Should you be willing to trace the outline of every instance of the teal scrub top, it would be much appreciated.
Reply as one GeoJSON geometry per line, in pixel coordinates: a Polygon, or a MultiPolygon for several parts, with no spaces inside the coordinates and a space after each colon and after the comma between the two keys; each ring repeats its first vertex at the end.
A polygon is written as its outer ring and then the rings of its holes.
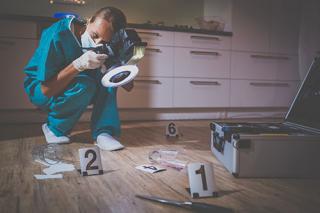
{"type": "Polygon", "coordinates": [[[71,30],[71,24],[74,18],[65,18],[55,23],[48,28],[43,31],[39,43],[38,47],[27,65],[24,69],[26,76],[24,82],[24,86],[27,93],[30,96],[35,87],[41,82],[48,80],[68,65],[74,60],[83,54],[79,41],[76,38],[71,30]]]}

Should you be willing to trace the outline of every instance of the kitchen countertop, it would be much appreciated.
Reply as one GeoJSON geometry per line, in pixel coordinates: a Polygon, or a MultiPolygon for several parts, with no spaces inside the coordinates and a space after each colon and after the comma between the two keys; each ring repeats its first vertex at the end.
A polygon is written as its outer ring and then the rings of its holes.
{"type": "MultiPolygon", "coordinates": [[[[172,26],[166,26],[149,24],[129,23],[128,23],[127,27],[132,28],[142,29],[151,30],[157,30],[166,31],[179,32],[194,33],[210,35],[228,36],[232,36],[232,32],[218,31],[214,31],[201,29],[191,28],[193,29],[187,28],[179,28],[172,26]]],[[[60,19],[50,17],[38,16],[17,15],[9,14],[0,14],[0,19],[20,20],[25,21],[33,21],[41,24],[45,23],[49,24],[58,20],[60,19]]]]}

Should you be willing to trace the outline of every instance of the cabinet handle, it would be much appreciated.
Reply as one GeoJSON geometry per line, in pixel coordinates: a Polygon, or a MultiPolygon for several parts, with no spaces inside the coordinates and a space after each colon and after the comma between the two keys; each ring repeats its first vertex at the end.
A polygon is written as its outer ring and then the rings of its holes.
{"type": "Polygon", "coordinates": [[[196,85],[207,85],[218,86],[221,84],[217,81],[190,81],[191,84],[196,85]]]}
{"type": "Polygon", "coordinates": [[[11,41],[0,40],[0,45],[7,46],[11,46],[15,45],[15,42],[11,41]]]}
{"type": "Polygon", "coordinates": [[[255,86],[270,87],[274,87],[272,86],[279,87],[288,87],[291,85],[287,83],[270,83],[262,82],[264,83],[260,82],[250,82],[250,85],[255,86]]]}
{"type": "Polygon", "coordinates": [[[138,31],[138,34],[142,34],[154,36],[161,36],[160,33],[150,32],[138,31]]]}
{"type": "Polygon", "coordinates": [[[286,56],[280,56],[264,55],[251,55],[252,58],[268,59],[283,60],[289,60],[290,58],[286,56]]]}
{"type": "Polygon", "coordinates": [[[136,81],[134,82],[140,83],[155,84],[160,84],[162,83],[158,80],[145,80],[137,79],[133,81],[136,81]]]}
{"type": "Polygon", "coordinates": [[[199,55],[209,55],[216,56],[220,56],[220,53],[216,52],[212,52],[200,51],[190,51],[190,54],[199,55]]]}
{"type": "Polygon", "coordinates": [[[160,53],[163,52],[159,49],[153,48],[146,48],[145,50],[147,51],[160,53]]]}
{"type": "Polygon", "coordinates": [[[190,36],[191,39],[195,39],[208,40],[213,40],[220,41],[220,38],[219,37],[215,37],[201,36],[190,36]]]}

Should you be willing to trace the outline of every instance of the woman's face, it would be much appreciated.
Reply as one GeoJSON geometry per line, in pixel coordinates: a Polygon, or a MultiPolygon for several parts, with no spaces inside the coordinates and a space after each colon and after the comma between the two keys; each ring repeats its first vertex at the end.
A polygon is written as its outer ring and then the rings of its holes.
{"type": "Polygon", "coordinates": [[[102,18],[98,17],[96,17],[94,21],[94,22],[88,24],[86,29],[91,37],[97,45],[98,44],[105,43],[110,41],[112,37],[113,33],[113,30],[112,23],[102,18]]]}

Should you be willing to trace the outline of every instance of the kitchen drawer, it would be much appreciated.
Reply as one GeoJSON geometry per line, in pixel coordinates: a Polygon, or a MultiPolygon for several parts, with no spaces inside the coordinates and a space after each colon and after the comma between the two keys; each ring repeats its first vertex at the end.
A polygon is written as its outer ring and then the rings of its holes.
{"type": "Polygon", "coordinates": [[[299,80],[298,63],[298,56],[276,55],[265,54],[242,52],[232,52],[231,59],[231,78],[238,79],[252,79],[275,80],[299,80]]]}
{"type": "Polygon", "coordinates": [[[174,42],[175,46],[188,47],[198,48],[215,49],[223,49],[227,50],[231,49],[231,39],[230,37],[222,36],[211,35],[197,34],[185,33],[175,32],[174,37],[174,42]]]}
{"type": "Polygon", "coordinates": [[[173,103],[174,107],[229,107],[229,97],[230,79],[217,79],[181,78],[174,78],[174,98],[173,103]]]}
{"type": "Polygon", "coordinates": [[[143,41],[148,43],[148,45],[156,45],[173,46],[174,34],[173,32],[163,31],[151,30],[139,29],[135,29],[142,40],[143,41]]]}
{"type": "Polygon", "coordinates": [[[157,46],[148,46],[146,49],[144,58],[139,62],[139,76],[149,76],[168,77],[172,77],[173,75],[173,51],[174,53],[173,47],[157,46]]]}
{"type": "Polygon", "coordinates": [[[25,66],[28,62],[37,46],[37,41],[28,39],[10,39],[0,38],[0,48],[1,68],[0,89],[0,109],[20,109],[35,108],[28,99],[27,95],[25,93],[23,83],[25,76],[23,70],[25,66]]]}
{"type": "Polygon", "coordinates": [[[217,50],[208,50],[188,48],[180,48],[176,47],[174,51],[175,64],[174,69],[174,75],[181,77],[197,77],[201,78],[201,77],[205,78],[209,77],[214,78],[230,78],[230,57],[231,53],[229,51],[217,50]]]}
{"type": "Polygon", "coordinates": [[[5,20],[1,19],[0,22],[0,29],[1,29],[0,33],[0,37],[15,38],[25,38],[36,39],[37,35],[37,26],[35,22],[22,21],[12,20],[5,20]]]}
{"type": "Polygon", "coordinates": [[[172,107],[172,100],[173,82],[172,78],[143,78],[139,77],[134,80],[134,87],[131,92],[127,92],[121,88],[118,91],[118,106],[121,108],[167,108],[172,107]]]}
{"type": "Polygon", "coordinates": [[[230,105],[232,107],[288,107],[291,103],[297,91],[298,87],[299,81],[267,81],[245,80],[231,80],[230,105]]]}

